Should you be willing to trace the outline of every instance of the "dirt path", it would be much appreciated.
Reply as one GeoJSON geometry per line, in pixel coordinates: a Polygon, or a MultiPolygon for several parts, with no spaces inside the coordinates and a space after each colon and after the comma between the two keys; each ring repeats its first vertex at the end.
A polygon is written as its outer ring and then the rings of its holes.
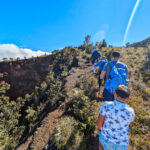
{"type": "MultiPolygon", "coordinates": [[[[29,147],[34,150],[42,150],[44,147],[48,142],[51,136],[52,135],[56,125],[59,121],[62,115],[64,114],[65,110],[66,104],[68,101],[67,97],[64,102],[54,111],[50,113],[45,117],[41,123],[41,126],[38,128],[37,129],[33,135],[28,138],[26,142],[17,148],[17,150],[27,150],[29,147]]],[[[65,89],[67,93],[68,92],[73,89],[78,81],[80,75],[88,73],[92,68],[89,64],[84,64],[86,63],[82,62],[83,63],[81,68],[73,68],[72,71],[71,75],[69,75],[66,79],[67,83],[66,81],[65,89]]]]}

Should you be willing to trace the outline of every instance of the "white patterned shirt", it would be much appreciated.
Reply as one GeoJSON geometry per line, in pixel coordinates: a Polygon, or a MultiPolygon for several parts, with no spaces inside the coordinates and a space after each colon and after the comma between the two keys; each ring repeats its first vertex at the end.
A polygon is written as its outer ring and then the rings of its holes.
{"type": "Polygon", "coordinates": [[[113,101],[109,102],[108,101],[103,103],[101,106],[99,113],[104,116],[105,116],[104,124],[102,128],[101,133],[104,137],[107,140],[114,143],[119,145],[123,145],[128,146],[129,142],[129,138],[128,134],[130,121],[131,122],[133,121],[135,116],[134,111],[133,109],[126,104],[124,103],[122,103],[116,100],[113,101]]]}

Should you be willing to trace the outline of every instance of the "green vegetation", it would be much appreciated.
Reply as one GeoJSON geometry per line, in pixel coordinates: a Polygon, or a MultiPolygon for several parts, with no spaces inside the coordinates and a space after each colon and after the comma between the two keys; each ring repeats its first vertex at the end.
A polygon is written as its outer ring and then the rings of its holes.
{"type": "Polygon", "coordinates": [[[48,113],[53,110],[59,106],[59,102],[64,101],[65,95],[63,88],[65,81],[64,79],[66,75],[67,76],[69,71],[72,67],[77,65],[75,56],[76,52],[75,48],[68,47],[60,52],[59,52],[54,55],[55,59],[52,69],[48,74],[45,79],[45,81],[43,81],[39,87],[35,87],[31,94],[27,94],[26,93],[25,98],[18,97],[17,100],[10,100],[8,96],[5,96],[6,92],[6,91],[10,89],[10,85],[6,83],[0,83],[0,104],[1,109],[0,120],[1,124],[0,131],[0,148],[3,149],[13,149],[21,142],[25,140],[27,135],[33,131],[40,122],[46,115],[48,113]],[[67,58],[70,57],[70,59],[67,58]],[[64,73],[66,72],[67,74],[64,73]]]}
{"type": "Polygon", "coordinates": [[[73,116],[78,120],[81,122],[82,126],[86,131],[85,133],[88,134],[93,133],[95,129],[95,125],[97,118],[97,113],[96,108],[98,108],[98,104],[96,100],[93,98],[96,98],[96,92],[98,91],[96,87],[95,89],[95,85],[97,84],[96,80],[93,76],[87,75],[83,75],[77,84],[77,87],[79,88],[74,88],[69,94],[70,98],[70,102],[68,104],[67,112],[72,116],[73,116]]]}
{"type": "Polygon", "coordinates": [[[135,117],[135,121],[131,124],[130,137],[130,149],[132,150],[134,146],[135,147],[139,150],[146,150],[150,149],[150,137],[149,139],[150,131],[150,110],[149,112],[148,108],[150,105],[150,104],[144,102],[143,98],[141,97],[131,97],[131,101],[130,99],[129,104],[130,105],[134,108],[136,116],[135,117]]]}
{"type": "MultiPolygon", "coordinates": [[[[68,99],[64,114],[57,124],[53,134],[49,141],[51,149],[68,149],[75,150],[79,149],[84,150],[88,148],[87,145],[90,137],[94,136],[95,128],[95,124],[97,119],[99,106],[98,95],[97,78],[90,72],[89,72],[78,77],[78,81],[75,87],[69,91],[65,91],[66,77],[74,73],[74,66],[83,69],[86,63],[90,64],[89,61],[91,56],[90,52],[94,46],[90,42],[90,35],[85,38],[84,44],[78,47],[67,47],[60,51],[54,51],[53,54],[54,62],[50,67],[51,69],[42,83],[34,88],[31,94],[26,93],[25,97],[19,97],[16,99],[11,99],[7,96],[7,92],[12,86],[4,82],[0,84],[0,149],[4,150],[15,149],[18,144],[26,140],[29,134],[33,134],[36,129],[41,123],[44,117],[49,113],[53,111],[66,99],[68,99]]],[[[134,48],[129,46],[125,48],[119,47],[108,47],[105,40],[96,44],[100,49],[100,54],[106,56],[109,61],[112,51],[120,51],[122,55],[121,61],[125,62],[128,65],[130,73],[130,83],[129,87],[131,90],[131,100],[129,101],[129,105],[134,108],[136,116],[135,120],[130,127],[130,143],[129,150],[150,150],[150,144],[150,93],[150,47],[140,47],[134,48]]]]}
{"type": "Polygon", "coordinates": [[[91,135],[93,134],[95,130],[95,126],[97,119],[97,111],[99,107],[99,106],[98,102],[93,98],[96,98],[97,88],[94,87],[97,83],[97,82],[96,78],[91,75],[85,75],[81,76],[76,88],[72,89],[73,90],[68,93],[68,96],[70,100],[66,109],[66,114],[68,117],[62,119],[58,124],[52,138],[56,149],[86,149],[86,144],[91,135]],[[72,117],[70,119],[69,115],[70,116],[72,117]]]}
{"type": "Polygon", "coordinates": [[[78,128],[78,122],[74,119],[70,117],[65,117],[64,119],[63,117],[57,125],[52,138],[53,138],[53,141],[56,149],[74,149],[74,150],[78,148],[80,145],[83,139],[83,134],[78,128]]]}
{"type": "Polygon", "coordinates": [[[19,121],[20,113],[19,115],[20,105],[21,107],[20,102],[11,101],[8,99],[10,98],[5,95],[7,91],[8,90],[10,89],[10,85],[6,83],[0,83],[0,148],[1,150],[8,149],[14,149],[15,147],[18,143],[24,129],[24,127],[22,126],[17,126],[19,125],[19,121]]]}

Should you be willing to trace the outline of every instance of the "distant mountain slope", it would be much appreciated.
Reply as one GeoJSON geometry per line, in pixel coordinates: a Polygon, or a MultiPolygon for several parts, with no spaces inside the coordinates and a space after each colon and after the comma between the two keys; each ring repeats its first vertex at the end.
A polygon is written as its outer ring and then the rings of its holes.
{"type": "Polygon", "coordinates": [[[136,42],[132,44],[129,44],[129,47],[136,47],[134,48],[141,47],[148,47],[146,46],[150,45],[150,37],[146,39],[139,42],[136,42]]]}

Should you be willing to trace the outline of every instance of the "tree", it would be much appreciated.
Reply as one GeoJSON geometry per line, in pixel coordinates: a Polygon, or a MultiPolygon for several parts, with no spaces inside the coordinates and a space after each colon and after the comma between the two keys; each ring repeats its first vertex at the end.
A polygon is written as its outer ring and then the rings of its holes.
{"type": "Polygon", "coordinates": [[[102,42],[96,42],[95,44],[95,48],[98,49],[100,48],[100,43],[102,42]]]}
{"type": "Polygon", "coordinates": [[[97,42],[96,41],[95,47],[99,47],[99,44],[101,43],[97,42]]]}
{"type": "Polygon", "coordinates": [[[88,34],[85,38],[84,45],[88,46],[90,41],[91,36],[89,35],[88,34]]]}
{"type": "Polygon", "coordinates": [[[8,58],[12,61],[13,61],[13,58],[8,58]]]}
{"type": "Polygon", "coordinates": [[[5,62],[9,60],[7,58],[3,58],[3,62],[4,60],[5,62]]]}
{"type": "Polygon", "coordinates": [[[17,57],[17,61],[21,60],[20,59],[20,57],[17,57]]]}
{"type": "Polygon", "coordinates": [[[101,48],[102,46],[102,42],[99,42],[99,46],[97,47],[101,48]]]}
{"type": "Polygon", "coordinates": [[[105,40],[103,40],[102,45],[102,47],[107,47],[107,44],[105,40]]]}
{"type": "Polygon", "coordinates": [[[99,48],[106,47],[107,47],[107,44],[105,40],[103,40],[103,41],[99,43],[99,48]]]}

